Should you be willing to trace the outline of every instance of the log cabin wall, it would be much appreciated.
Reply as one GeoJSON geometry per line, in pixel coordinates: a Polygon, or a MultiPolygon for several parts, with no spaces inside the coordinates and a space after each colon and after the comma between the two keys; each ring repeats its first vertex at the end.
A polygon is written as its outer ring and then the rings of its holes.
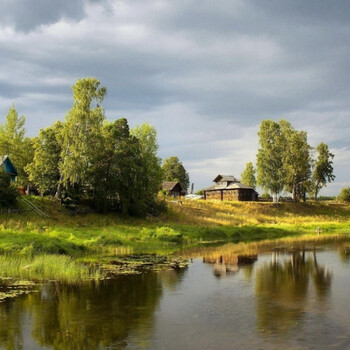
{"type": "Polygon", "coordinates": [[[236,201],[252,201],[256,200],[256,198],[255,191],[250,189],[230,189],[228,190],[219,190],[205,191],[205,199],[211,200],[236,201]]]}
{"type": "Polygon", "coordinates": [[[221,190],[217,190],[213,191],[205,191],[206,195],[205,198],[211,200],[209,199],[221,200],[221,190]]]}
{"type": "Polygon", "coordinates": [[[231,189],[232,190],[224,190],[223,193],[223,200],[228,201],[234,201],[239,200],[239,192],[236,188],[235,190],[231,189]]]}

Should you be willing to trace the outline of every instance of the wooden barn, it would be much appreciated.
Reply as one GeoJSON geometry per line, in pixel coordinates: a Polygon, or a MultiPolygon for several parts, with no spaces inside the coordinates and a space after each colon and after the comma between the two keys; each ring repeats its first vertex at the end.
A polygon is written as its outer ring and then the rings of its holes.
{"type": "Polygon", "coordinates": [[[14,182],[16,177],[18,176],[18,173],[15,167],[8,156],[7,155],[3,156],[0,155],[0,168],[2,168],[5,172],[11,176],[11,180],[14,182]]]}
{"type": "Polygon", "coordinates": [[[185,196],[186,195],[186,191],[185,191],[180,183],[175,181],[170,181],[166,182],[163,182],[162,185],[162,190],[168,192],[170,196],[175,197],[185,196]]]}
{"type": "Polygon", "coordinates": [[[219,175],[212,181],[216,183],[212,186],[204,190],[204,199],[212,199],[224,201],[258,201],[258,194],[254,188],[248,186],[243,184],[233,176],[229,175],[219,175]]]}

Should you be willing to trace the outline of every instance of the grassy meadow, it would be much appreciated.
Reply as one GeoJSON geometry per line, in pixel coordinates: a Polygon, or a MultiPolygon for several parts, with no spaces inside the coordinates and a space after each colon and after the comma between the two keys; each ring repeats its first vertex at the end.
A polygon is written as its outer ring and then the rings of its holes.
{"type": "Polygon", "coordinates": [[[278,204],[259,202],[183,201],[181,206],[177,201],[168,201],[168,212],[157,218],[151,217],[140,219],[111,214],[88,214],[72,215],[61,207],[56,201],[39,197],[28,197],[29,200],[50,216],[49,218],[40,217],[32,212],[5,214],[0,215],[0,255],[1,277],[18,277],[28,279],[48,280],[57,279],[70,283],[86,279],[98,279],[102,277],[101,271],[94,267],[102,256],[120,256],[139,253],[169,255],[185,247],[193,247],[206,243],[229,242],[238,243],[291,238],[306,239],[323,239],[330,237],[350,235],[350,205],[332,202],[282,203],[278,204]]]}

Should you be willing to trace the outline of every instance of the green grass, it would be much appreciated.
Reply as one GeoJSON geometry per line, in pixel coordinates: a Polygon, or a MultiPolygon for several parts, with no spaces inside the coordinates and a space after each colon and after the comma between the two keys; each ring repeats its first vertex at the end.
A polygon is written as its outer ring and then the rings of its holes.
{"type": "Polygon", "coordinates": [[[78,263],[68,256],[60,255],[46,255],[29,256],[13,255],[0,255],[1,277],[14,277],[27,280],[50,281],[58,281],[69,284],[73,284],[78,283],[84,280],[92,279],[99,280],[102,276],[100,270],[92,265],[78,263]]]}
{"type": "Polygon", "coordinates": [[[176,203],[169,203],[169,209],[166,214],[158,218],[135,219],[114,214],[103,215],[95,214],[79,215],[73,216],[63,210],[57,202],[51,199],[36,197],[26,197],[48,214],[51,218],[41,218],[30,212],[0,215],[0,276],[16,276],[20,278],[55,279],[72,283],[79,280],[93,278],[90,274],[97,272],[86,269],[86,265],[77,263],[78,259],[89,256],[97,257],[130,253],[156,253],[166,255],[173,253],[184,247],[196,246],[202,243],[229,242],[237,243],[279,239],[287,237],[295,239],[299,237],[317,237],[318,226],[321,230],[321,236],[344,235],[350,234],[350,205],[331,202],[323,203],[282,203],[277,206],[270,203],[256,203],[200,201],[184,201],[182,207],[176,203]],[[43,264],[46,259],[49,263],[47,269],[43,264]],[[30,265],[30,269],[22,269],[23,265],[30,265]]]}

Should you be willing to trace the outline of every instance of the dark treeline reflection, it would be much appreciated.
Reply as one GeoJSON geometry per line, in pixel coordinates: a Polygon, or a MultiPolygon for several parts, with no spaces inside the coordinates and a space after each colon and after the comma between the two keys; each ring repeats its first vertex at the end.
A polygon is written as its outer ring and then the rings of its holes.
{"type": "Polygon", "coordinates": [[[165,271],[157,274],[152,272],[131,276],[121,276],[115,279],[102,282],[98,285],[88,284],[77,287],[73,287],[49,285],[44,286],[40,292],[23,297],[0,304],[0,347],[8,350],[25,348],[23,342],[25,337],[23,324],[26,322],[30,324],[32,340],[39,346],[60,350],[69,349],[93,350],[105,347],[113,347],[122,348],[127,345],[127,339],[131,332],[138,332],[137,340],[139,349],[145,344],[153,329],[154,313],[164,288],[175,288],[183,271],[165,271]]]}
{"type": "Polygon", "coordinates": [[[264,334],[280,334],[285,332],[298,325],[303,321],[303,317],[315,295],[318,302],[323,305],[329,293],[331,285],[332,279],[331,273],[318,263],[316,250],[307,252],[304,249],[287,254],[283,254],[273,253],[271,262],[263,264],[256,272],[257,325],[260,332],[264,334]]]}

